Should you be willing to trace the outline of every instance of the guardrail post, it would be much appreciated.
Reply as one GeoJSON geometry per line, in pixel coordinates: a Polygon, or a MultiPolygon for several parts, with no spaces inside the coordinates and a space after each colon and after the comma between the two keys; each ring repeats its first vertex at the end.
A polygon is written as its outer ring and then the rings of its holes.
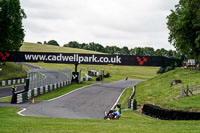
{"type": "Polygon", "coordinates": [[[180,89],[180,97],[183,98],[184,96],[184,87],[183,85],[180,89]]]}

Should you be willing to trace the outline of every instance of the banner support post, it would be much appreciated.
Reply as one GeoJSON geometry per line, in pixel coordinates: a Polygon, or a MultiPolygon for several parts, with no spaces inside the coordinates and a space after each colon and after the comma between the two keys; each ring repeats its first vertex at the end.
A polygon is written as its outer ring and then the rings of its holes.
{"type": "Polygon", "coordinates": [[[74,64],[75,66],[75,72],[77,72],[78,66],[78,64],[74,64]]]}

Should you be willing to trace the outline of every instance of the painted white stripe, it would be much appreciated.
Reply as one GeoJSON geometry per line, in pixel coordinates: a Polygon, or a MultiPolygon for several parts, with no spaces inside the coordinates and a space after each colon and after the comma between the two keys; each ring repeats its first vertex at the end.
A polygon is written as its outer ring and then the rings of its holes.
{"type": "Polygon", "coordinates": [[[53,89],[53,86],[54,85],[50,84],[50,91],[54,90],[53,89]]]}
{"type": "Polygon", "coordinates": [[[23,112],[27,109],[25,108],[23,108],[21,111],[17,112],[19,115],[24,116],[26,116],[21,113],[23,112]]]}
{"type": "Polygon", "coordinates": [[[58,89],[57,88],[57,84],[54,84],[54,90],[58,89]]]}
{"type": "Polygon", "coordinates": [[[17,83],[20,84],[20,79],[17,79],[17,83]]]}
{"type": "Polygon", "coordinates": [[[32,98],[31,97],[31,90],[29,90],[28,93],[28,99],[32,98]]]}
{"type": "Polygon", "coordinates": [[[13,80],[13,85],[17,84],[16,83],[16,80],[13,80]]]}
{"type": "Polygon", "coordinates": [[[25,81],[25,79],[21,79],[21,82],[24,83],[25,81]]]}
{"type": "Polygon", "coordinates": [[[98,83],[96,84],[89,85],[81,88],[79,88],[77,89],[65,94],[55,98],[48,100],[46,101],[52,101],[60,98],[68,95],[79,90],[83,89],[87,87],[93,86],[99,84],[100,84],[102,83],[98,83]]]}
{"type": "Polygon", "coordinates": [[[56,88],[60,88],[60,82],[58,83],[57,84],[58,87],[56,88]]]}
{"type": "Polygon", "coordinates": [[[12,96],[12,95],[8,96],[2,97],[0,99],[6,98],[12,96]]]}
{"type": "Polygon", "coordinates": [[[48,85],[45,85],[45,93],[49,92],[48,91],[48,85]]]}
{"type": "Polygon", "coordinates": [[[45,93],[43,91],[43,86],[41,86],[40,89],[40,94],[41,94],[45,93]]]}
{"type": "Polygon", "coordinates": [[[8,80],[8,85],[11,85],[11,80],[8,80]]]}
{"type": "Polygon", "coordinates": [[[114,108],[114,107],[119,101],[121,97],[125,90],[129,88],[130,87],[128,87],[124,89],[120,95],[115,103],[111,109],[112,111],[114,108]]]}
{"type": "Polygon", "coordinates": [[[6,86],[6,81],[2,81],[2,86],[6,86]]]}
{"type": "Polygon", "coordinates": [[[34,96],[37,96],[38,94],[38,90],[37,92],[38,88],[34,88],[34,96]]]}

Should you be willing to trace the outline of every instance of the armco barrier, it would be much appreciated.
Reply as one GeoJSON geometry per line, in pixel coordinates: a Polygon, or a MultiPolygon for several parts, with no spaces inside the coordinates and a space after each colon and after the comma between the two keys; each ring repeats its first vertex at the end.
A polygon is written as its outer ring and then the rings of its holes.
{"type": "Polygon", "coordinates": [[[25,83],[25,78],[21,78],[23,79],[16,79],[10,80],[0,81],[0,86],[7,86],[12,85],[21,84],[25,83]]]}
{"type": "Polygon", "coordinates": [[[144,104],[142,111],[143,114],[156,118],[163,120],[200,120],[200,112],[189,112],[178,110],[173,110],[163,109],[158,106],[153,105],[149,104],[144,104]]]}
{"type": "Polygon", "coordinates": [[[65,84],[65,86],[72,83],[70,82],[72,81],[66,81],[52,85],[51,83],[50,85],[42,86],[38,88],[33,88],[35,89],[30,90],[27,92],[22,92],[24,93],[17,94],[17,103],[22,103],[29,99],[30,99],[37,96],[48,92],[54,90],[59,89],[59,87],[63,87],[65,84]]]}

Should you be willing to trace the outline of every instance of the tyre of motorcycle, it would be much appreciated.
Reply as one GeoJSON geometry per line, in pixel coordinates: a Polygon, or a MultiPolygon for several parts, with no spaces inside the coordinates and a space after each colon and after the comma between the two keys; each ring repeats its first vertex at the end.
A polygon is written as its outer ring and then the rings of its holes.
{"type": "Polygon", "coordinates": [[[121,116],[117,115],[116,114],[115,119],[119,119],[120,117],[121,116]]]}

